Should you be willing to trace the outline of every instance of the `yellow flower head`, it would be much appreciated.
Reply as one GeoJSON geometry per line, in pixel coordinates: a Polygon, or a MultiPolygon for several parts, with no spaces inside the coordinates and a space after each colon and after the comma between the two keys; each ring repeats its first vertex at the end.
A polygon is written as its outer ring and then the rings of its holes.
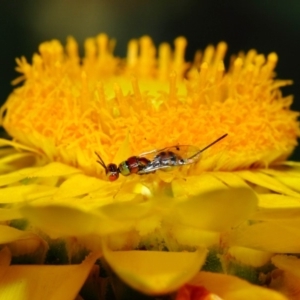
{"type": "MultiPolygon", "coordinates": [[[[300,281],[298,259],[276,254],[300,253],[299,239],[300,191],[299,186],[300,164],[285,161],[294,149],[300,132],[297,112],[290,111],[292,96],[283,97],[279,89],[292,81],[274,79],[277,55],[272,53],[265,57],[252,50],[233,58],[226,72],[223,61],[227,47],[224,42],[206,48],[204,52],[197,52],[193,64],[184,61],[186,41],[183,37],[176,38],[174,50],[167,44],[161,44],[157,50],[148,36],[130,41],[126,60],[113,56],[114,41],[101,33],[98,37],[85,40],[85,58],[79,58],[77,42],[70,37],[65,48],[56,40],[41,44],[30,65],[25,58],[17,59],[17,69],[22,75],[13,83],[25,82],[15,89],[1,109],[0,123],[12,137],[13,141],[0,139],[0,204],[0,244],[7,245],[0,250],[1,265],[6,265],[7,284],[0,285],[0,296],[20,290],[13,287],[25,277],[36,286],[36,281],[44,277],[50,282],[66,277],[66,271],[73,275],[63,287],[50,286],[49,292],[33,290],[39,300],[41,293],[56,299],[74,299],[97,258],[104,256],[111,269],[128,285],[146,294],[163,294],[179,290],[177,299],[193,299],[187,296],[194,291],[213,297],[240,299],[252,294],[254,299],[287,299],[280,294],[259,288],[233,277],[199,271],[218,271],[234,275],[242,273],[256,283],[270,286],[288,295],[300,281]],[[203,149],[220,138],[223,138],[201,154],[201,158],[188,166],[170,168],[171,172],[161,172],[141,176],[133,175],[114,183],[108,182],[105,173],[109,163],[117,164],[146,152],[176,146],[181,149],[203,149]],[[27,266],[9,267],[12,257],[34,257],[34,263],[47,262],[49,252],[58,248],[59,257],[64,248],[68,263],[82,252],[93,252],[79,265],[62,269],[42,267],[36,272],[27,266]],[[290,266],[295,261],[295,270],[290,266]],[[12,145],[15,149],[2,146],[12,145]]],[[[183,158],[192,158],[191,154],[183,153],[183,158]]],[[[25,299],[22,293],[12,297],[25,299]]]]}
{"type": "Polygon", "coordinates": [[[56,40],[40,44],[39,54],[34,54],[31,65],[23,58],[17,60],[18,65],[17,70],[23,74],[15,83],[25,79],[25,84],[14,91],[2,109],[2,124],[15,141],[33,148],[46,155],[50,161],[59,161],[82,169],[86,174],[102,176],[104,170],[96,161],[95,151],[97,151],[106,163],[113,162],[119,163],[130,155],[138,155],[145,151],[183,144],[193,145],[202,148],[227,132],[228,137],[205,153],[194,172],[206,170],[220,170],[229,171],[251,167],[267,166],[275,162],[284,160],[293,150],[297,144],[296,140],[299,133],[298,114],[288,109],[292,101],[291,97],[282,97],[279,88],[292,82],[285,80],[274,80],[274,68],[277,62],[277,55],[272,53],[266,58],[252,50],[233,59],[229,69],[226,73],[223,61],[227,46],[223,41],[215,48],[209,45],[203,53],[197,52],[194,63],[187,63],[184,58],[186,40],[182,37],[176,38],[174,52],[168,44],[162,44],[157,50],[148,36],[130,41],[126,59],[120,59],[113,55],[114,41],[108,39],[107,35],[101,34],[95,38],[87,39],[85,43],[85,57],[80,60],[77,43],[70,37],[65,48],[56,40]],[[117,154],[127,137],[130,141],[120,150],[121,154],[117,154]]]}

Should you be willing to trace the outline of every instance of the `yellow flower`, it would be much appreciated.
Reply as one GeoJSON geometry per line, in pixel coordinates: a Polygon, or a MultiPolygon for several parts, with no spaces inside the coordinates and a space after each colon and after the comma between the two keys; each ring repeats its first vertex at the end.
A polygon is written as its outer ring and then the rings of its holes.
{"type": "MultiPolygon", "coordinates": [[[[300,247],[297,242],[299,235],[300,190],[299,186],[300,163],[285,161],[296,147],[299,134],[298,113],[290,110],[293,97],[283,97],[279,89],[292,81],[273,79],[278,56],[273,52],[266,58],[252,50],[233,59],[226,73],[223,61],[227,46],[223,41],[216,48],[209,46],[203,52],[197,52],[193,64],[184,60],[186,40],[181,37],[176,39],[174,51],[168,44],[162,44],[157,50],[149,37],[130,41],[126,60],[113,56],[114,41],[102,33],[98,37],[86,39],[84,59],[79,58],[77,42],[70,37],[65,48],[57,41],[43,43],[29,65],[25,58],[17,59],[17,70],[23,74],[14,83],[25,82],[15,89],[1,109],[1,124],[14,140],[1,140],[0,159],[1,210],[0,243],[6,246],[0,254],[8,282],[18,282],[22,276],[28,280],[28,299],[40,299],[42,291],[33,291],[32,286],[38,279],[55,282],[48,286],[49,296],[58,299],[74,299],[97,258],[103,256],[110,267],[123,281],[136,290],[151,295],[174,292],[194,278],[203,278],[200,285],[225,299],[231,299],[225,288],[229,280],[238,293],[241,284],[241,295],[253,291],[253,299],[286,299],[281,294],[241,283],[235,277],[213,277],[220,289],[211,289],[209,273],[200,273],[195,277],[199,270],[222,272],[242,277],[257,284],[269,285],[285,294],[286,279],[278,285],[268,279],[276,271],[286,272],[298,284],[300,267],[295,265],[296,273],[291,275],[284,264],[277,263],[278,252],[300,254],[300,247]],[[110,183],[105,175],[108,163],[119,164],[132,156],[156,149],[162,149],[176,145],[182,149],[202,149],[225,134],[228,135],[203,152],[200,159],[189,165],[170,168],[169,172],[159,171],[142,176],[134,173],[110,183]],[[76,266],[42,266],[38,268],[9,265],[29,261],[35,263],[79,263],[89,251],[91,256],[76,266]],[[61,281],[66,273],[75,273],[62,288],[61,281]]],[[[26,299],[26,291],[1,287],[0,295],[26,299]]],[[[180,151],[182,158],[191,158],[193,154],[180,151]]]]}

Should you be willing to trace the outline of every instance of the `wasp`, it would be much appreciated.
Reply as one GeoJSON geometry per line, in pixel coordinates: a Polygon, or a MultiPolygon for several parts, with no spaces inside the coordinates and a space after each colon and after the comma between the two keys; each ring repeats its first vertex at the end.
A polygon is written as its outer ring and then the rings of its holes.
{"type": "Polygon", "coordinates": [[[104,168],[109,181],[114,181],[118,179],[120,173],[124,176],[128,176],[132,174],[136,174],[141,175],[153,173],[157,170],[164,169],[168,169],[172,167],[187,165],[195,163],[199,160],[202,152],[203,152],[224,138],[229,134],[225,134],[220,137],[205,147],[201,149],[191,145],[179,145],[168,147],[158,150],[154,150],[147,152],[142,153],[137,156],[133,156],[122,162],[118,166],[114,163],[110,163],[106,165],[100,155],[96,151],[95,153],[98,158],[97,162],[104,168]]]}

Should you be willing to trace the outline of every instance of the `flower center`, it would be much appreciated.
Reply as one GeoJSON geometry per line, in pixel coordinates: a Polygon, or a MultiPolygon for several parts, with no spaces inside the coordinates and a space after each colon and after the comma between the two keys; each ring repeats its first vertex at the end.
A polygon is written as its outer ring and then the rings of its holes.
{"type": "Polygon", "coordinates": [[[114,41],[102,34],[94,39],[88,39],[85,43],[85,57],[81,59],[78,53],[78,46],[74,39],[69,38],[65,49],[57,40],[40,44],[39,50],[40,54],[35,54],[31,66],[24,57],[18,60],[18,71],[24,75],[15,82],[25,79],[25,83],[11,94],[2,109],[2,125],[17,142],[36,148],[51,160],[60,161],[80,168],[89,174],[98,174],[104,171],[96,162],[97,158],[93,152],[98,152],[106,163],[114,162],[115,157],[121,147],[124,154],[137,155],[145,151],[176,145],[191,145],[202,148],[224,134],[229,134],[226,139],[207,150],[198,164],[196,170],[233,170],[251,167],[261,167],[285,159],[294,149],[299,131],[298,114],[289,109],[292,102],[291,97],[282,97],[279,88],[291,82],[287,81],[273,80],[273,73],[277,60],[276,54],[272,53],[266,58],[252,50],[234,60],[227,73],[222,62],[226,51],[226,43],[221,43],[215,48],[209,45],[203,53],[197,51],[194,63],[187,63],[184,59],[186,40],[181,37],[176,39],[174,52],[168,44],[162,44],[157,51],[149,37],[142,37],[139,41],[133,40],[129,42],[126,60],[113,56],[114,41]]]}

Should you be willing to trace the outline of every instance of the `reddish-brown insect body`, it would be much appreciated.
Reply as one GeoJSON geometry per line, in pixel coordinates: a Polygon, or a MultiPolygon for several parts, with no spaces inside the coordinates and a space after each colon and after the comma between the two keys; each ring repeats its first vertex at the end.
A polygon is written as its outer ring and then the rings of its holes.
{"type": "Polygon", "coordinates": [[[95,153],[99,159],[97,162],[104,168],[107,176],[110,181],[114,181],[118,179],[120,173],[124,176],[128,176],[132,174],[136,174],[141,175],[153,173],[159,170],[167,170],[172,167],[186,165],[196,163],[200,158],[201,153],[215,144],[227,136],[228,134],[226,133],[205,147],[199,150],[198,148],[190,145],[180,145],[168,147],[158,150],[154,150],[140,154],[139,156],[134,156],[130,157],[125,161],[121,162],[118,166],[112,163],[106,165],[98,153],[95,153]]]}
{"type": "Polygon", "coordinates": [[[112,163],[106,165],[98,153],[95,152],[95,153],[99,159],[97,162],[104,168],[109,181],[113,181],[118,180],[120,172],[123,176],[127,176],[131,174],[137,173],[150,163],[150,162],[151,161],[144,157],[141,157],[133,156],[129,158],[125,161],[121,162],[117,168],[117,165],[112,163]]]}
{"type": "Polygon", "coordinates": [[[120,163],[118,168],[120,173],[124,176],[127,176],[131,174],[137,173],[150,163],[150,162],[151,161],[144,157],[140,157],[134,156],[129,158],[125,161],[120,163]]]}

